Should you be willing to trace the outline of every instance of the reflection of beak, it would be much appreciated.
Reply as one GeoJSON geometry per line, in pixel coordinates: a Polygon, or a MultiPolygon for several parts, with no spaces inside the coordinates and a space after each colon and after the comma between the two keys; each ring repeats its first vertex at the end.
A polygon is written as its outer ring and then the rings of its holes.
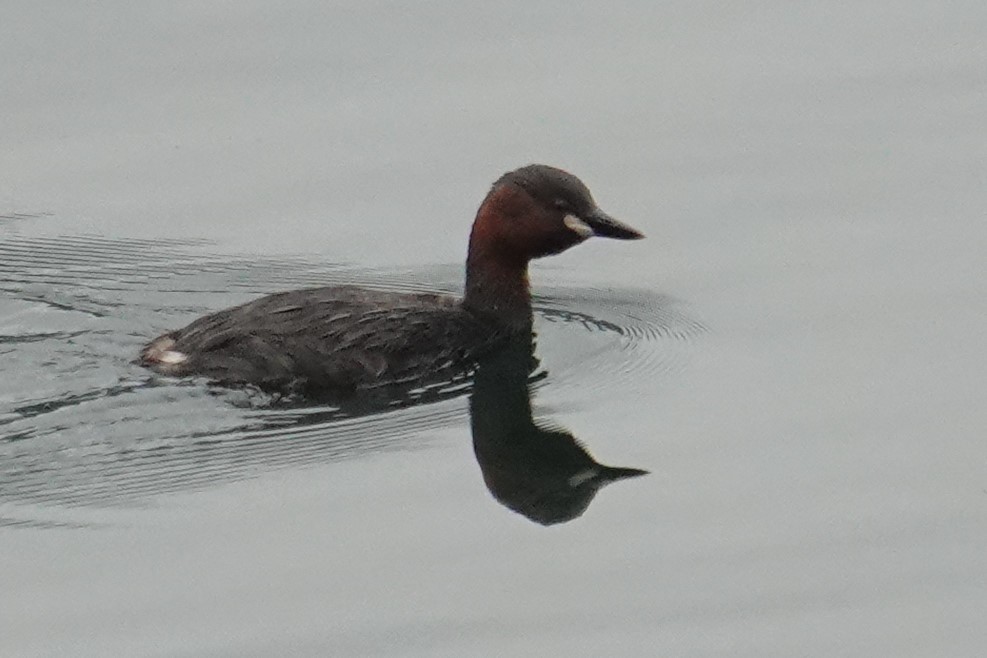
{"type": "Polygon", "coordinates": [[[632,240],[641,239],[645,237],[642,233],[631,227],[613,218],[599,208],[594,208],[594,210],[582,217],[583,221],[593,230],[593,235],[602,237],[625,240],[632,240]]]}

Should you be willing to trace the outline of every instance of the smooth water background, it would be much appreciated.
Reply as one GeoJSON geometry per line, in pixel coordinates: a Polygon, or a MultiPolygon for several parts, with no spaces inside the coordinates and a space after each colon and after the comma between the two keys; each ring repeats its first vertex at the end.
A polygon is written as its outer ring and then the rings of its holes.
{"type": "Polygon", "coordinates": [[[987,412],[983,403],[987,365],[987,4],[941,3],[451,3],[6,3],[0,22],[0,655],[425,655],[980,656],[987,645],[987,412]],[[269,409],[195,385],[156,382],[129,361],[143,340],[200,314],[268,291],[323,281],[380,282],[398,288],[455,289],[471,216],[490,182],[503,171],[534,160],[566,167],[586,180],[604,208],[649,234],[642,243],[593,242],[536,266],[532,279],[543,295],[538,352],[547,375],[535,388],[535,416],[568,429],[602,462],[650,469],[651,475],[608,486],[579,519],[546,529],[497,504],[486,490],[472,453],[465,396],[362,418],[336,418],[330,409],[269,409]],[[573,314],[610,323],[611,332],[572,319],[573,314]]]}

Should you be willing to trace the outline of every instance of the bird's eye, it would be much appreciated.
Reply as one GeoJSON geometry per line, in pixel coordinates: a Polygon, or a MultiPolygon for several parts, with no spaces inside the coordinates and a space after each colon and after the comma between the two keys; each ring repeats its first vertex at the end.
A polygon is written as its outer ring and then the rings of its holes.
{"type": "Polygon", "coordinates": [[[565,200],[561,199],[557,199],[553,202],[555,207],[560,210],[567,210],[569,206],[565,200]]]}

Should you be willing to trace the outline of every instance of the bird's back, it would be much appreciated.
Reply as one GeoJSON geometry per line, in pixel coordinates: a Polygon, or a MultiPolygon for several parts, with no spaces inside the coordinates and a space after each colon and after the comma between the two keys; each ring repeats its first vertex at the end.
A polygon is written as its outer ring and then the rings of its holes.
{"type": "Polygon", "coordinates": [[[274,294],[197,319],[184,328],[163,335],[147,345],[140,356],[143,363],[165,374],[180,375],[198,374],[224,384],[255,384],[263,388],[315,390],[339,393],[390,385],[417,385],[468,369],[476,359],[504,339],[504,331],[467,311],[454,298],[441,295],[394,293],[343,286],[306,289],[274,294]]]}

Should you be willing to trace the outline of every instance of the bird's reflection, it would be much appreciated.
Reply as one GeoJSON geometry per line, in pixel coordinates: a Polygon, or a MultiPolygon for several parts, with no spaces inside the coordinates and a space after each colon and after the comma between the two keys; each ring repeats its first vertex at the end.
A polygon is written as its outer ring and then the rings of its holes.
{"type": "Polygon", "coordinates": [[[545,525],[567,522],[580,516],[587,508],[599,489],[613,481],[646,474],[646,470],[606,466],[596,462],[583,446],[565,429],[535,423],[532,414],[528,376],[537,364],[531,340],[520,340],[481,362],[476,372],[470,402],[471,424],[474,450],[487,487],[497,501],[533,521],[545,525]]]}

